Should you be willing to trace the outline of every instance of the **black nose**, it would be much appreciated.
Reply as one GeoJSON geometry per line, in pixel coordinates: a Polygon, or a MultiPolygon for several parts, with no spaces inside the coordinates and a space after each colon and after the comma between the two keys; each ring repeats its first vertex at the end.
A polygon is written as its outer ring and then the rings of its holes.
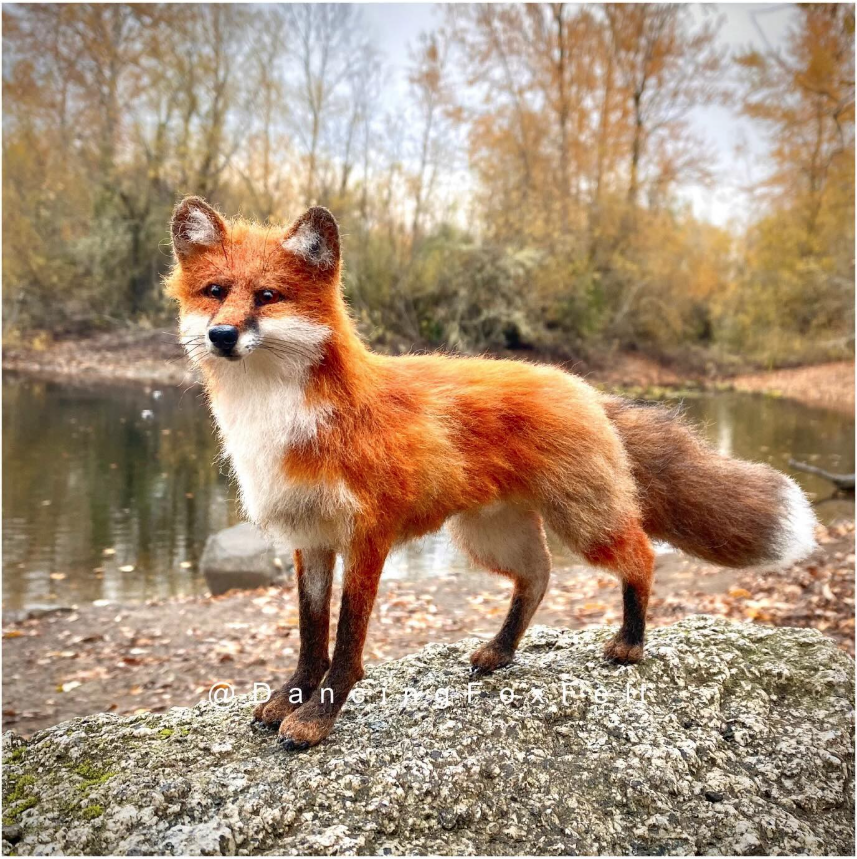
{"type": "Polygon", "coordinates": [[[227,353],[231,351],[237,343],[239,336],[239,330],[236,326],[228,325],[219,325],[211,327],[208,331],[208,336],[211,342],[222,351],[227,353]]]}

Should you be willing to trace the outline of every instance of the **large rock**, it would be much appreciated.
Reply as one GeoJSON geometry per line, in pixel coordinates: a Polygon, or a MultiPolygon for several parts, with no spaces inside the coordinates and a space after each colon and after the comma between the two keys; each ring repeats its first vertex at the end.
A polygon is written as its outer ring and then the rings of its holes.
{"type": "Polygon", "coordinates": [[[853,661],[816,631],[769,628],[698,617],[650,632],[647,661],[637,667],[617,667],[603,662],[600,650],[610,630],[562,631],[539,627],[527,635],[514,665],[481,682],[468,705],[468,655],[476,642],[429,646],[412,656],[371,669],[360,685],[365,703],[348,703],[330,740],[306,753],[288,753],[276,744],[274,733],[250,726],[251,702],[243,697],[222,708],[206,702],[193,708],[127,718],[101,714],[61,724],[24,741],[8,733],[4,739],[4,823],[16,853],[311,854],[355,853],[526,854],[853,854],[853,661]]]}
{"type": "Polygon", "coordinates": [[[200,568],[213,595],[218,595],[233,589],[251,589],[270,586],[282,579],[284,569],[292,569],[291,553],[287,547],[273,545],[257,527],[249,523],[241,523],[209,536],[200,561],[200,568]]]}

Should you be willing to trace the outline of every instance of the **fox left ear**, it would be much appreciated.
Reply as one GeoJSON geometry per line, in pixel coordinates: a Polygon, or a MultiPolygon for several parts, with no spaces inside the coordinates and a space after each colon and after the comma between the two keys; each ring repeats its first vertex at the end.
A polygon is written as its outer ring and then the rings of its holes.
{"type": "Polygon", "coordinates": [[[311,267],[322,272],[332,271],[338,265],[340,258],[340,242],[338,225],[330,211],[323,207],[313,207],[295,221],[282,241],[282,248],[303,260],[311,267]]]}
{"type": "Polygon", "coordinates": [[[175,208],[171,223],[171,233],[173,249],[177,259],[183,261],[197,251],[220,244],[226,236],[226,225],[219,213],[200,197],[192,196],[183,199],[175,208]]]}

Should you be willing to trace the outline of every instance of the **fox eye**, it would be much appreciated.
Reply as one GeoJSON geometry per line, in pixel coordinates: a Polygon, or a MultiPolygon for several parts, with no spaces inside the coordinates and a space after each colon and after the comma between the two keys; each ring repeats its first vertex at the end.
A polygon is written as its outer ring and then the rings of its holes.
{"type": "Polygon", "coordinates": [[[280,294],[273,290],[269,289],[265,289],[256,293],[255,300],[257,306],[262,306],[275,303],[281,300],[280,294]]]}
{"type": "Polygon", "coordinates": [[[206,295],[217,300],[223,300],[226,296],[228,290],[224,286],[217,284],[212,284],[205,288],[204,293],[206,295]]]}

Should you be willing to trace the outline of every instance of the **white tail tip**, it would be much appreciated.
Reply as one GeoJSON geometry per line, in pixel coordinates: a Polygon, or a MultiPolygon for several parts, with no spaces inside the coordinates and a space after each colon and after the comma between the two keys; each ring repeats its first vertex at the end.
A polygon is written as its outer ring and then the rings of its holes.
{"type": "Polygon", "coordinates": [[[786,567],[804,559],[816,549],[816,543],[814,533],[817,522],[814,512],[806,496],[796,482],[790,477],[783,475],[785,482],[783,497],[783,514],[780,524],[780,529],[775,546],[778,565],[786,567]]]}

